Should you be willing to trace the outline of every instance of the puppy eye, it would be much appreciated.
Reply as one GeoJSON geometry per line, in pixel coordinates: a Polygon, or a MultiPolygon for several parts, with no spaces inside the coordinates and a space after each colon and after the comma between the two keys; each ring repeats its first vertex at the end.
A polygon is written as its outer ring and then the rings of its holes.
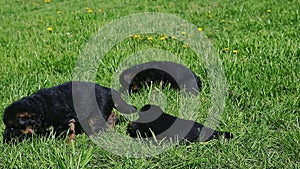
{"type": "Polygon", "coordinates": [[[34,123],[34,120],[31,119],[27,117],[23,117],[18,119],[20,125],[22,126],[26,126],[34,123]]]}

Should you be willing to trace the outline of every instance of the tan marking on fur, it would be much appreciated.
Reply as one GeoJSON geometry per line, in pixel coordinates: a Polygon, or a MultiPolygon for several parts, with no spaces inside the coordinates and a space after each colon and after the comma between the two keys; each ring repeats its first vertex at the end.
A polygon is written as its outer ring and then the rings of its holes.
{"type": "Polygon", "coordinates": [[[34,131],[32,126],[30,125],[26,126],[26,129],[25,130],[21,130],[22,133],[27,134],[34,134],[34,131]]]}
{"type": "Polygon", "coordinates": [[[18,113],[17,116],[18,117],[22,118],[23,117],[27,117],[31,118],[33,116],[27,112],[20,112],[22,113],[18,113]]]}
{"type": "Polygon", "coordinates": [[[140,88],[137,84],[133,84],[132,86],[132,90],[135,91],[139,90],[140,88]]]}
{"type": "Polygon", "coordinates": [[[112,112],[110,116],[108,117],[107,122],[108,129],[110,129],[114,127],[116,122],[116,113],[112,112]]]}
{"type": "Polygon", "coordinates": [[[70,134],[68,136],[67,144],[69,144],[73,141],[75,140],[75,121],[76,123],[75,119],[71,119],[69,122],[69,130],[70,134]]]}

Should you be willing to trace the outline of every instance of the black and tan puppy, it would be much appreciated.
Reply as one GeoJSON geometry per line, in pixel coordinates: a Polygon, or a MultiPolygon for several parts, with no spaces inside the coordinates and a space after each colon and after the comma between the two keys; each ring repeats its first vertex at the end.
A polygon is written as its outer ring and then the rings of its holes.
{"type": "Polygon", "coordinates": [[[232,134],[228,132],[222,132],[214,130],[194,121],[190,120],[186,120],[175,117],[165,113],[162,110],[159,106],[151,105],[146,105],[139,111],[139,118],[135,121],[129,123],[127,131],[131,137],[135,138],[139,136],[143,138],[151,138],[155,134],[155,138],[159,140],[164,139],[169,140],[170,138],[175,140],[184,141],[195,142],[200,141],[204,142],[213,139],[222,137],[229,139],[233,138],[232,134]]]}
{"type": "Polygon", "coordinates": [[[131,113],[136,112],[136,109],[132,106],[126,103],[117,92],[109,88],[103,87],[95,83],[83,82],[69,82],[50,88],[41,90],[29,96],[14,102],[5,109],[3,119],[4,123],[6,126],[3,136],[3,142],[9,142],[13,140],[21,141],[26,137],[31,136],[34,134],[41,135],[45,135],[49,134],[49,128],[53,128],[53,129],[57,136],[62,134],[69,130],[69,138],[68,142],[75,138],[75,129],[77,134],[84,131],[82,129],[89,134],[97,133],[107,127],[107,120],[111,121],[110,117],[115,118],[111,111],[114,108],[123,113],[131,113]]]}
{"type": "Polygon", "coordinates": [[[122,86],[123,90],[128,91],[130,95],[130,93],[135,93],[139,92],[143,85],[147,84],[149,87],[151,83],[161,83],[163,88],[170,83],[170,88],[177,89],[175,90],[180,90],[184,89],[185,91],[193,94],[197,94],[201,89],[201,82],[199,77],[192,71],[188,68],[181,64],[173,62],[165,61],[152,61],[154,62],[149,62],[133,66],[123,71],[120,76],[119,80],[122,86]]]}

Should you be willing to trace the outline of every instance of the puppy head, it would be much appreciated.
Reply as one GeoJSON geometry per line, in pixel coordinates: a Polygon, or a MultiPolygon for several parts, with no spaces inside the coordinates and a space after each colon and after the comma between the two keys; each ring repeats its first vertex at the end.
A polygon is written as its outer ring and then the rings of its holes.
{"type": "Polygon", "coordinates": [[[30,136],[35,133],[36,121],[36,114],[31,112],[29,108],[24,104],[21,103],[23,102],[15,102],[5,109],[4,115],[3,117],[3,121],[6,126],[5,130],[3,134],[3,142],[7,143],[15,139],[16,141],[20,141],[24,139],[25,137],[30,136]]]}

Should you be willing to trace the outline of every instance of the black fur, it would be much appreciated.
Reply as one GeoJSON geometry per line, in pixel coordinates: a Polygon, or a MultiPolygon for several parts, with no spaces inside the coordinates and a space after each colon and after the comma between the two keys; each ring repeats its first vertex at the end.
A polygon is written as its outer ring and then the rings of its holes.
{"type": "MultiPolygon", "coordinates": [[[[33,129],[34,133],[38,135],[47,135],[49,132],[49,128],[53,128],[57,136],[67,131],[69,127],[70,120],[74,119],[75,123],[76,133],[83,132],[82,128],[82,124],[80,124],[76,112],[77,111],[85,112],[80,114],[82,120],[84,124],[90,127],[96,126],[97,131],[105,127],[105,124],[111,113],[113,108],[114,108],[123,113],[131,113],[136,112],[136,109],[132,106],[126,103],[117,92],[109,88],[103,87],[95,83],[83,82],[69,82],[50,88],[41,90],[29,96],[14,102],[5,109],[3,119],[4,123],[6,126],[3,136],[3,142],[9,142],[15,139],[20,141],[24,138],[33,134],[31,133],[24,133],[24,130],[29,127],[33,129]],[[96,99],[96,107],[87,103],[96,99]],[[76,101],[76,107],[72,104],[76,101]],[[94,91],[96,93],[91,93],[90,91],[94,91]],[[90,124],[91,121],[96,124],[90,124]]],[[[88,132],[95,132],[87,129],[88,132]]]]}
{"type": "Polygon", "coordinates": [[[163,61],[158,62],[154,61],[150,62],[133,66],[123,71],[119,79],[121,84],[124,91],[128,91],[130,95],[130,93],[135,93],[139,92],[144,84],[150,85],[152,83],[162,83],[163,88],[170,83],[170,88],[174,89],[179,90],[185,89],[185,91],[193,94],[197,94],[201,89],[202,85],[199,77],[192,71],[188,68],[181,64],[173,62],[163,61]]]}
{"type": "Polygon", "coordinates": [[[165,113],[162,110],[159,106],[151,105],[146,105],[139,111],[139,117],[136,121],[130,122],[129,126],[128,126],[127,130],[130,136],[136,138],[139,134],[143,138],[151,138],[154,134],[156,138],[160,140],[166,138],[168,141],[170,138],[174,139],[178,139],[182,141],[186,141],[193,142],[201,141],[205,142],[216,138],[223,137],[229,139],[233,138],[232,134],[228,132],[220,132],[204,126],[201,124],[191,120],[180,119],[165,113]]]}

